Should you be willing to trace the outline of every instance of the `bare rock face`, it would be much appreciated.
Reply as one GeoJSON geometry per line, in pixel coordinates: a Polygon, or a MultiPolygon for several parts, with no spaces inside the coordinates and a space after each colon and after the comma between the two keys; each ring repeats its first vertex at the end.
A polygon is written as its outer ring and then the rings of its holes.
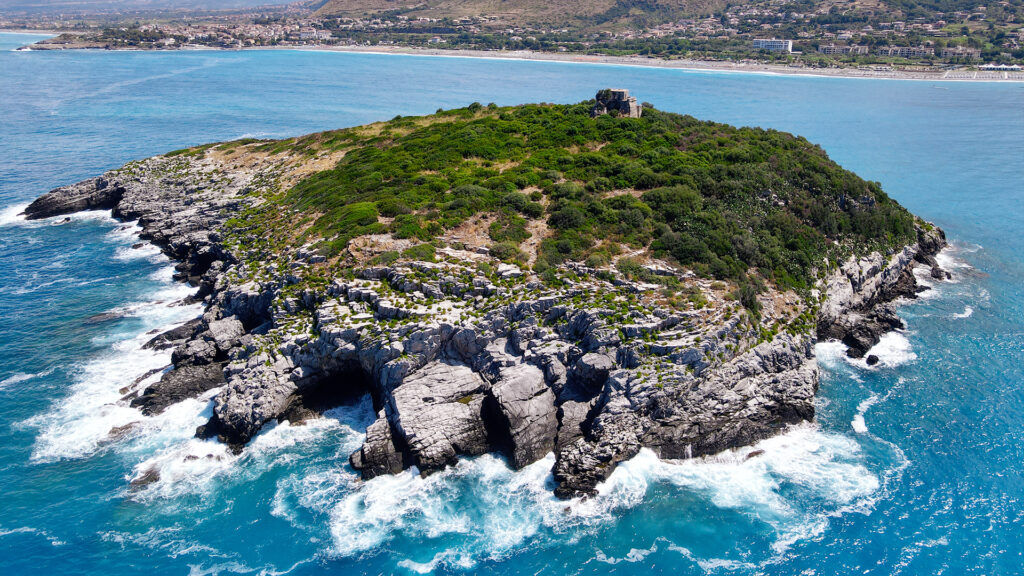
{"type": "Polygon", "coordinates": [[[359,471],[364,479],[368,479],[387,474],[397,474],[410,465],[406,460],[403,449],[396,445],[390,422],[381,412],[378,417],[367,429],[364,445],[350,456],[350,463],[352,467],[359,471]]]}
{"type": "Polygon", "coordinates": [[[520,364],[501,371],[498,382],[490,390],[499,411],[502,428],[508,431],[510,462],[514,468],[521,468],[540,459],[553,450],[558,427],[557,411],[554,393],[546,383],[543,372],[534,365],[520,364]]]}
{"type": "Polygon", "coordinates": [[[155,336],[142,347],[145,349],[160,349],[174,348],[185,343],[189,339],[195,336],[198,331],[202,329],[202,319],[196,318],[185,323],[177,327],[155,336]]]}
{"type": "Polygon", "coordinates": [[[473,455],[488,452],[490,446],[482,414],[487,384],[480,376],[465,365],[436,362],[411,375],[394,391],[386,409],[392,425],[404,438],[409,450],[421,473],[429,473],[455,463],[457,454],[473,455]]]}
{"type": "Polygon", "coordinates": [[[614,360],[605,354],[597,353],[588,353],[584,355],[575,363],[572,375],[578,385],[585,390],[600,390],[604,385],[608,378],[610,372],[615,366],[614,360]]]}
{"type": "Polygon", "coordinates": [[[190,365],[179,367],[164,374],[158,382],[144,390],[141,396],[134,398],[131,402],[131,406],[141,408],[144,414],[151,415],[161,412],[171,405],[185,399],[192,398],[224,384],[225,380],[222,366],[215,364],[198,365],[190,365]]]}
{"type": "Polygon", "coordinates": [[[208,328],[209,336],[218,352],[222,354],[226,354],[230,350],[238,344],[245,331],[243,324],[235,318],[230,317],[208,323],[208,328]]]}
{"type": "Polygon", "coordinates": [[[647,446],[664,458],[692,458],[750,444],[779,432],[786,425],[812,419],[814,415],[813,401],[817,386],[817,367],[808,340],[781,336],[770,342],[765,342],[725,364],[705,379],[691,379],[692,385],[676,386],[671,389],[635,390],[633,380],[622,371],[610,380],[603,393],[606,407],[594,421],[593,428],[587,437],[578,437],[561,449],[554,472],[559,484],[556,493],[564,497],[595,494],[597,484],[606,479],[617,463],[635,456],[641,447],[647,446]]]}

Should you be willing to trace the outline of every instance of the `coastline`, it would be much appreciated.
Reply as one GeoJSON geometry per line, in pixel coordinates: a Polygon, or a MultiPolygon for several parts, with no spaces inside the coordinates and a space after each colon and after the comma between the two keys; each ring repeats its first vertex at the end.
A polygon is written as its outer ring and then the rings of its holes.
{"type": "Polygon", "coordinates": [[[728,62],[684,59],[674,60],[640,57],[593,55],[570,53],[554,53],[527,51],[485,51],[454,49],[439,49],[398,46],[284,46],[244,48],[240,50],[288,50],[441,57],[560,62],[565,63],[674,69],[695,72],[754,74],[778,76],[931,81],[956,82],[1024,82],[1024,73],[1018,73],[1020,77],[1010,78],[1006,72],[972,71],[953,71],[963,74],[973,74],[970,78],[948,77],[946,72],[931,72],[898,70],[882,71],[845,68],[811,68],[752,62],[728,62]]]}
{"type": "Polygon", "coordinates": [[[36,35],[52,35],[56,36],[61,34],[63,32],[51,30],[29,29],[0,29],[0,33],[7,34],[36,35]]]}
{"type": "MultiPolygon", "coordinates": [[[[224,51],[275,50],[287,50],[311,52],[339,52],[364,54],[487,59],[493,60],[546,62],[671,69],[692,72],[765,75],[772,76],[924,81],[935,82],[1024,82],[1024,72],[965,70],[916,71],[902,70],[872,70],[856,68],[811,68],[750,61],[732,62],[686,59],[671,60],[662,58],[538,52],[526,50],[519,51],[497,50],[491,51],[460,49],[421,48],[408,46],[355,46],[312,45],[308,46],[256,46],[237,48],[224,48],[204,46],[189,46],[167,49],[119,49],[114,51],[190,52],[208,50],[224,51]]],[[[34,43],[17,49],[25,51],[75,50],[106,50],[93,46],[69,47],[37,47],[34,43]]],[[[0,33],[37,34],[60,34],[53,31],[0,31],[0,33]]]]}

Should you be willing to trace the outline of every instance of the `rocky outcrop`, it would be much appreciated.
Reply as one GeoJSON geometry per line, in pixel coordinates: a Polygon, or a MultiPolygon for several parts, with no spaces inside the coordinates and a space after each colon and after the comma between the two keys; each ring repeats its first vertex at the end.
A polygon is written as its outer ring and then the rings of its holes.
{"type": "Polygon", "coordinates": [[[151,415],[159,413],[171,405],[186,399],[196,397],[225,383],[222,365],[217,364],[205,365],[182,365],[165,373],[157,383],[146,388],[141,395],[131,400],[131,406],[140,408],[144,414],[151,415]]]}
{"type": "Polygon", "coordinates": [[[823,340],[839,340],[848,346],[847,354],[854,358],[862,358],[880,339],[883,334],[904,327],[890,303],[900,298],[913,299],[927,287],[919,285],[914,274],[915,264],[923,264],[930,268],[930,276],[940,280],[948,277],[948,273],[940,268],[934,257],[946,246],[945,234],[939,229],[918,228],[918,242],[888,257],[876,252],[864,258],[851,258],[828,277],[825,283],[826,297],[818,315],[817,336],[823,340]]]}
{"type": "MultiPolygon", "coordinates": [[[[300,421],[316,414],[332,399],[371,393],[378,417],[367,429],[364,445],[350,456],[351,466],[367,479],[413,467],[428,475],[465,456],[499,451],[518,469],[555,452],[553,475],[561,498],[593,494],[618,465],[646,446],[665,458],[691,458],[745,445],[775,434],[789,424],[812,419],[818,372],[813,353],[815,337],[846,341],[853,356],[863,356],[885,331],[902,326],[888,302],[920,291],[912,271],[917,264],[938,270],[934,257],[945,244],[941,231],[920,229],[917,243],[889,255],[875,253],[843,263],[821,283],[816,334],[796,327],[766,336],[736,302],[721,300],[705,310],[667,308],[641,297],[651,289],[614,273],[573,265],[573,280],[558,288],[548,288],[505,266],[488,275],[469,264],[410,262],[352,270],[351,274],[314,285],[300,285],[300,274],[323,259],[304,247],[291,256],[233,253],[223,238],[225,219],[254,202],[255,174],[241,170],[211,176],[215,167],[183,155],[142,161],[90,181],[54,190],[28,207],[28,217],[39,218],[85,209],[108,208],[118,218],[138,221],[144,236],[178,262],[178,278],[194,283],[206,307],[203,316],[150,340],[149,347],[172,348],[173,368],[128,402],[153,415],[177,401],[215,390],[213,417],[196,432],[241,449],[270,420],[300,421]],[[279,258],[271,271],[256,272],[262,258],[279,258]]],[[[658,275],[677,273],[658,267],[658,275]]]]}
{"type": "Polygon", "coordinates": [[[45,218],[90,210],[112,210],[121,201],[125,193],[125,188],[118,182],[110,182],[106,177],[99,177],[55,190],[37,199],[28,206],[24,213],[27,219],[32,220],[45,218]]]}

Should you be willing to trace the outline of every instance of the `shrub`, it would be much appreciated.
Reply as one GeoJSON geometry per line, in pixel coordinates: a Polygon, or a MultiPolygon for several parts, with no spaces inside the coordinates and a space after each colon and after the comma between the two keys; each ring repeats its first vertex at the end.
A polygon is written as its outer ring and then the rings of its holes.
{"type": "Polygon", "coordinates": [[[436,262],[436,257],[435,248],[432,244],[426,243],[422,243],[411,247],[403,251],[401,255],[406,258],[419,261],[436,262]]]}
{"type": "Polygon", "coordinates": [[[578,209],[572,206],[568,206],[559,210],[551,215],[547,223],[553,227],[565,230],[569,230],[581,227],[586,221],[586,216],[578,209]]]}
{"type": "Polygon", "coordinates": [[[522,258],[522,254],[519,250],[517,244],[510,242],[498,242],[490,245],[490,255],[498,259],[505,261],[520,259],[522,258]]]}

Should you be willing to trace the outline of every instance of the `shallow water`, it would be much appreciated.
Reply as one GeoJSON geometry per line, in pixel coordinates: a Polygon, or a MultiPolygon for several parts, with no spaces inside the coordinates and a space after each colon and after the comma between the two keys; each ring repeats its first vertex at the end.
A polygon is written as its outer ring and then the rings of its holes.
{"type": "Polygon", "coordinates": [[[1024,453],[1022,449],[1024,230],[1024,84],[962,84],[760,76],[575,64],[285,51],[177,53],[11,52],[30,37],[0,34],[0,148],[0,478],[0,572],[15,574],[265,573],[269,574],[422,572],[756,574],[1019,574],[1024,546],[1024,453]],[[794,131],[823,146],[835,160],[882,185],[908,208],[945,228],[955,246],[941,258],[955,278],[901,309],[908,330],[887,336],[872,352],[882,358],[878,367],[847,359],[835,343],[817,346],[823,372],[817,420],[757,445],[765,454],[747,460],[751,448],[696,461],[662,462],[646,451],[620,467],[593,500],[565,503],[550,496],[550,458],[514,473],[498,458],[484,455],[423,480],[411,473],[361,483],[346,463],[373,414],[367,402],[340,408],[310,425],[268,427],[240,457],[191,435],[210,410],[208,397],[184,402],[153,419],[116,403],[122,387],[169,362],[169,354],[140,351],[150,331],[195,317],[198,307],[173,305],[191,289],[170,282],[170,262],[150,248],[135,249],[134,229],[99,213],[80,214],[67,223],[21,221],[16,214],[39,193],[138,158],[197,143],[250,136],[280,137],[480,102],[579,101],[606,85],[623,86],[660,108],[714,120],[794,131]],[[156,468],[162,477],[143,491],[129,491],[129,481],[156,468]]]}

